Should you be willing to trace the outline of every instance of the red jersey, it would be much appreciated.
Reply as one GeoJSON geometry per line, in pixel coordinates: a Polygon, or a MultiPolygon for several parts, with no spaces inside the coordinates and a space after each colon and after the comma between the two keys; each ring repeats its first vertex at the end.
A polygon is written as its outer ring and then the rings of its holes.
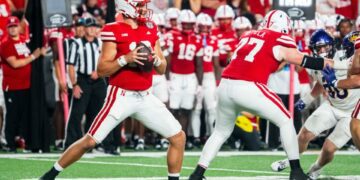
{"type": "Polygon", "coordinates": [[[26,44],[26,41],[24,37],[20,37],[20,39],[18,40],[14,40],[10,38],[9,38],[2,43],[0,53],[2,61],[1,66],[2,64],[3,74],[3,81],[2,85],[4,91],[9,90],[18,90],[29,89],[30,87],[31,65],[32,64],[29,64],[23,67],[14,69],[16,68],[11,67],[7,61],[9,57],[15,56],[17,60],[23,59],[31,55],[31,51],[29,49],[26,44]]]}
{"type": "Polygon", "coordinates": [[[170,72],[180,74],[190,74],[195,72],[195,57],[201,48],[202,46],[199,38],[194,34],[186,35],[188,34],[180,33],[175,33],[171,35],[173,36],[169,36],[168,43],[168,50],[170,54],[171,58],[170,67],[170,72]]]}
{"type": "MultiPolygon", "coordinates": [[[[120,56],[128,54],[130,51],[134,50],[139,42],[142,42],[150,46],[154,49],[156,42],[159,38],[157,30],[157,26],[151,22],[141,25],[139,25],[137,29],[133,29],[130,25],[120,22],[113,22],[115,23],[106,24],[103,29],[101,33],[101,40],[104,42],[112,42],[116,43],[116,47],[117,53],[114,61],[116,61],[120,56]]],[[[114,74],[110,76],[109,81],[110,85],[116,86],[126,90],[141,91],[149,89],[152,85],[152,72],[143,72],[138,70],[134,65],[137,66],[133,63],[127,65],[114,74]]]]}
{"type": "Polygon", "coordinates": [[[14,0],[12,1],[14,5],[16,8],[17,9],[25,9],[25,0],[14,0]]]}
{"type": "Polygon", "coordinates": [[[358,14],[358,0],[338,0],[337,5],[337,7],[335,9],[335,13],[338,14],[345,16],[346,18],[353,19],[353,20],[357,18],[358,14]]]}
{"type": "Polygon", "coordinates": [[[309,84],[310,82],[309,74],[307,72],[305,68],[302,69],[302,70],[298,72],[298,76],[300,84],[309,84]]]}
{"type": "Polygon", "coordinates": [[[276,46],[282,46],[290,48],[295,48],[297,47],[294,41],[290,36],[280,33],[266,29],[256,31],[250,31],[246,32],[241,36],[239,44],[232,57],[232,61],[230,63],[225,69],[223,73],[222,77],[226,78],[249,81],[262,83],[267,84],[270,74],[276,71],[281,61],[276,59],[273,49],[276,46]]]}
{"type": "Polygon", "coordinates": [[[1,39],[7,35],[7,24],[8,18],[11,14],[10,7],[7,1],[8,0],[0,0],[0,39],[1,39]]]}
{"type": "Polygon", "coordinates": [[[265,10],[266,9],[271,7],[269,0],[249,0],[251,1],[247,1],[248,5],[250,9],[250,12],[254,14],[259,14],[263,16],[264,17],[266,13],[265,10]]]}
{"type": "Polygon", "coordinates": [[[200,39],[202,44],[202,48],[198,55],[198,56],[202,56],[203,64],[203,71],[204,73],[209,72],[213,72],[213,57],[219,56],[218,44],[217,40],[215,36],[199,36],[200,39]]]}
{"type": "Polygon", "coordinates": [[[227,54],[228,54],[227,50],[225,46],[226,43],[233,41],[237,39],[235,31],[231,30],[226,32],[220,31],[220,29],[214,29],[211,34],[217,37],[218,41],[219,53],[219,60],[220,64],[222,67],[226,67],[227,63],[227,54]]]}

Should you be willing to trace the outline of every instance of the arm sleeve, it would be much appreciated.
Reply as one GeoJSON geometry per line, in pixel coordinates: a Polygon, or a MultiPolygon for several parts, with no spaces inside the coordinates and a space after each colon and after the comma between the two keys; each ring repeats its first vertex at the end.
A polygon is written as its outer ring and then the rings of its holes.
{"type": "Polygon", "coordinates": [[[279,37],[276,40],[276,45],[278,45],[288,48],[297,48],[297,46],[294,40],[294,39],[289,36],[285,35],[283,35],[279,37]]]}
{"type": "Polygon", "coordinates": [[[105,25],[105,26],[101,32],[100,34],[101,36],[101,41],[106,42],[116,42],[116,37],[112,29],[111,30],[111,26],[107,25],[105,25]]]}

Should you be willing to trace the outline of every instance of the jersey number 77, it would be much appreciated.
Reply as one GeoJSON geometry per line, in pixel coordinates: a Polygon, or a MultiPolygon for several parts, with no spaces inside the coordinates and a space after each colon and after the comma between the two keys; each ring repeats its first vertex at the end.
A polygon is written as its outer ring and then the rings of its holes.
{"type": "Polygon", "coordinates": [[[244,60],[249,62],[253,62],[254,60],[254,56],[260,51],[263,46],[264,42],[265,41],[257,38],[250,37],[252,38],[246,37],[248,38],[245,38],[241,39],[231,59],[232,60],[236,59],[236,58],[238,51],[246,45],[255,45],[251,51],[248,54],[245,58],[244,60]]]}

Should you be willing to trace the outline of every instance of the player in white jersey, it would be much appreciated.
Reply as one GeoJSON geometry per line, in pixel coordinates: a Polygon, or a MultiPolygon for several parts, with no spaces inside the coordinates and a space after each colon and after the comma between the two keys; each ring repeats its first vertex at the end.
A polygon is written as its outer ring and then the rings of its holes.
{"type": "MultiPolygon", "coordinates": [[[[336,88],[346,88],[351,89],[356,88],[360,88],[360,31],[355,31],[350,33],[344,38],[343,43],[343,47],[346,51],[346,56],[351,58],[352,65],[348,74],[348,79],[337,79],[335,71],[329,68],[325,69],[323,73],[325,80],[332,86],[336,88]]],[[[350,128],[354,144],[360,149],[360,97],[357,97],[358,102],[354,109],[350,126],[350,128]]]]}
{"type": "MultiPolygon", "coordinates": [[[[317,179],[321,173],[321,169],[327,164],[331,162],[334,156],[335,152],[348,142],[351,138],[350,128],[351,114],[360,96],[360,89],[341,89],[333,87],[326,82],[321,71],[313,71],[312,76],[317,81],[310,94],[306,95],[303,99],[298,101],[295,105],[300,111],[310,104],[316,97],[321,95],[324,90],[328,93],[328,100],[326,101],[307,119],[298,136],[299,148],[299,152],[302,153],[307,150],[308,143],[322,132],[335,127],[332,133],[328,136],[323,145],[320,155],[315,163],[310,168],[308,174],[311,179],[317,179]]],[[[323,30],[317,30],[312,36],[310,40],[310,47],[314,54],[314,55],[332,58],[335,51],[333,44],[334,42],[332,37],[328,33],[323,30]]],[[[271,166],[274,171],[279,171],[283,170],[289,166],[288,159],[274,162],[271,166]]],[[[347,79],[347,70],[337,70],[335,74],[338,79],[347,79]]],[[[343,51],[338,51],[334,57],[334,61],[347,61],[348,59],[343,56],[343,51]]]]}

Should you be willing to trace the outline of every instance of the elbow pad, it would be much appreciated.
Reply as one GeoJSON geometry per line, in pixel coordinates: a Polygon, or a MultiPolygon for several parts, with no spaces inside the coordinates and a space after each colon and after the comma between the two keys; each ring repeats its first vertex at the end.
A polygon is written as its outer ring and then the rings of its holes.
{"type": "Polygon", "coordinates": [[[322,70],[324,67],[324,58],[320,57],[313,57],[306,55],[305,54],[302,60],[301,66],[305,68],[316,70],[322,70]]]}

